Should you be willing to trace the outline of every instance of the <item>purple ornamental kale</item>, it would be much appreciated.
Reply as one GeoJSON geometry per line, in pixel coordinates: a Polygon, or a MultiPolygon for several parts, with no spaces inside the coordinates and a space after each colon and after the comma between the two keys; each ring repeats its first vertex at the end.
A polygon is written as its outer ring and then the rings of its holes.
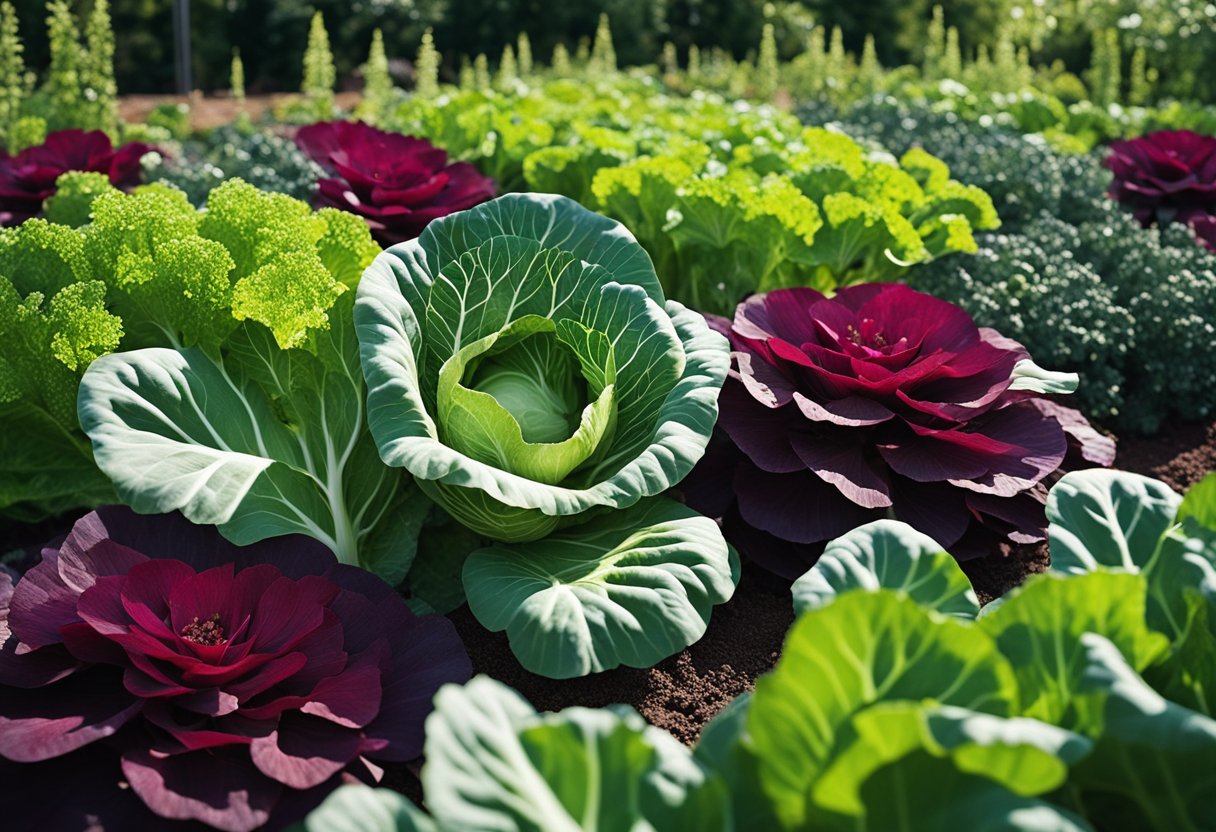
{"type": "Polygon", "coordinates": [[[719,430],[706,456],[683,486],[689,503],[707,514],[723,517],[727,536],[743,554],[781,576],[796,577],[816,560],[826,542],[871,520],[892,515],[926,533],[961,560],[993,551],[997,539],[1026,544],[1044,539],[1046,482],[1063,464],[1071,443],[1087,462],[1106,465],[1113,461],[1114,444],[1091,428],[1081,414],[1014,385],[1016,366],[1030,357],[1020,344],[977,326],[963,309],[901,285],[870,284],[844,289],[830,299],[811,289],[787,289],[754,296],[739,305],[733,322],[714,317],[710,323],[732,341],[732,369],[721,393],[719,430]]]}
{"type": "Polygon", "coordinates": [[[241,549],[227,542],[211,527],[195,526],[177,515],[143,517],[123,508],[103,508],[82,518],[60,545],[44,549],[41,562],[16,582],[0,573],[0,776],[5,784],[0,810],[9,828],[177,829],[186,825],[163,820],[194,821],[236,832],[295,821],[344,780],[377,781],[381,762],[408,761],[420,755],[432,696],[442,684],[469,679],[472,667],[452,624],[444,618],[415,616],[390,586],[368,572],[338,563],[325,546],[303,536],[279,537],[241,549]]]}
{"type": "Polygon", "coordinates": [[[466,162],[448,163],[447,152],[424,139],[382,131],[361,122],[336,121],[318,123],[299,129],[295,141],[303,151],[332,175],[319,182],[315,201],[318,207],[331,207],[363,216],[377,241],[386,246],[416,238],[431,220],[472,207],[497,196],[495,183],[466,162]]]}
{"type": "Polygon", "coordinates": [[[1139,138],[1112,142],[1106,165],[1114,174],[1109,194],[1130,208],[1142,225],[1157,224],[1163,226],[1175,221],[1185,224],[1216,215],[1216,137],[1205,136],[1186,130],[1174,131],[1158,131],[1139,138]]]}

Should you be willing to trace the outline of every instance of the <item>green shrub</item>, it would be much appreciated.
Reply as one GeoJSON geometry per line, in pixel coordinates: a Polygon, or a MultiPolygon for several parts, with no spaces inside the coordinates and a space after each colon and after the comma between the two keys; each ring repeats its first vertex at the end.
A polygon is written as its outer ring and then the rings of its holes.
{"type": "Polygon", "coordinates": [[[1067,249],[1018,234],[981,235],[979,251],[973,256],[952,256],[914,270],[910,277],[915,287],[964,306],[979,325],[991,327],[1027,346],[1045,366],[1079,373],[1082,381],[1074,397],[1089,416],[1107,422],[1118,420],[1124,406],[1125,368],[1133,348],[1134,321],[1128,310],[1116,302],[1114,289],[1088,265],[1075,259],[1067,249]]]}
{"type": "Polygon", "coordinates": [[[316,183],[323,171],[297,149],[294,142],[271,133],[260,131],[248,133],[235,126],[227,126],[213,131],[201,139],[184,143],[180,153],[165,157],[150,157],[145,161],[147,181],[157,180],[171,184],[184,191],[193,205],[203,205],[210,191],[228,179],[238,177],[263,190],[286,194],[305,201],[311,200],[316,183]]]}

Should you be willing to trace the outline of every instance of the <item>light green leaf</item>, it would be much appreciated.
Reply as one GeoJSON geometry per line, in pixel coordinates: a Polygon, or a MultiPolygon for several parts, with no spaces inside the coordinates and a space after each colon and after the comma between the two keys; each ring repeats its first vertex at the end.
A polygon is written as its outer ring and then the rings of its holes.
{"type": "Polygon", "coordinates": [[[1038,366],[1030,359],[1022,359],[1015,364],[1011,377],[1012,381],[1008,389],[1029,391],[1044,394],[1066,394],[1075,392],[1079,384],[1079,377],[1077,373],[1050,371],[1038,366]]]}
{"type": "Polygon", "coordinates": [[[538,714],[516,692],[483,675],[462,686],[446,685],[437,693],[434,712],[426,719],[426,760],[421,773],[429,807],[443,828],[495,832],[534,830],[548,832],[626,832],[649,829],[730,830],[727,796],[722,784],[695,762],[690,752],[670,735],[645,723],[636,712],[623,706],[598,710],[571,707],[557,714],[538,714]]]}
{"type": "Polygon", "coordinates": [[[1190,517],[1201,526],[1216,531],[1216,472],[1207,474],[1204,479],[1192,487],[1186,494],[1179,509],[1178,516],[1179,521],[1190,517]]]}
{"type": "Polygon", "coordinates": [[[1162,698],[1139,677],[1114,644],[1095,634],[1083,636],[1087,665],[1081,687],[1103,703],[1102,733],[1096,739],[1094,753],[1079,765],[1069,780],[1073,790],[1080,792],[1087,811],[1099,828],[1115,830],[1157,830],[1161,832],[1195,832],[1216,828],[1216,765],[1216,721],[1162,698]]]}
{"type": "Polygon", "coordinates": [[[1187,614],[1185,595],[1188,590],[1199,590],[1216,600],[1216,534],[1204,529],[1192,518],[1179,525],[1176,521],[1183,498],[1158,481],[1130,473],[1095,469],[1067,474],[1049,493],[1047,509],[1053,570],[1074,574],[1093,570],[1103,566],[1144,573],[1148,587],[1148,626],[1177,639],[1185,629],[1187,614]]]}
{"type": "Polygon", "coordinates": [[[360,784],[348,784],[336,789],[294,829],[298,832],[436,832],[439,827],[404,795],[386,788],[373,788],[360,784]]]}
{"type": "Polygon", "coordinates": [[[610,378],[578,417],[579,389],[589,386],[582,378],[575,355],[558,339],[552,320],[537,316],[527,316],[466,346],[444,363],[438,379],[438,419],[441,437],[449,446],[479,461],[543,483],[557,484],[590,458],[606,439],[616,419],[615,370],[610,351],[607,356],[609,366],[599,369],[598,378],[610,378]]]}
{"type": "Polygon", "coordinates": [[[713,606],[724,602],[732,596],[740,572],[737,557],[725,542],[715,522],[674,501],[658,497],[625,510],[611,512],[537,542],[509,546],[497,545],[474,552],[464,566],[464,584],[471,611],[488,630],[507,632],[513,652],[527,670],[553,678],[571,678],[620,666],[649,667],[698,640],[705,632],[713,606]]]}
{"type": "Polygon", "coordinates": [[[1149,631],[1145,618],[1146,582],[1142,575],[1103,570],[1073,577],[1049,573],[1032,576],[1026,583],[987,607],[978,624],[995,639],[1002,654],[1010,661],[1017,676],[1023,715],[1070,727],[1087,721],[1090,715],[1073,711],[1084,703],[1074,701],[1086,663],[1081,636],[1092,631],[1112,640],[1142,670],[1168,649],[1168,641],[1162,634],[1149,631]]]}
{"type": "Polygon", "coordinates": [[[979,611],[979,604],[970,582],[955,560],[931,538],[901,522],[892,520],[878,520],[860,527],[830,542],[816,564],[792,585],[795,613],[825,606],[841,593],[855,589],[871,590],[890,589],[906,595],[923,607],[964,619],[973,619],[979,611]]]}
{"type": "MultiPolygon", "coordinates": [[[[1086,756],[1093,746],[1085,737],[1033,719],[999,717],[950,706],[939,707],[917,702],[877,703],[852,719],[852,740],[841,746],[813,788],[812,798],[818,810],[861,820],[869,826],[873,814],[885,814],[882,804],[893,800],[908,824],[919,825],[919,816],[953,811],[949,804],[968,799],[975,791],[997,798],[1000,802],[1046,794],[1060,787],[1067,778],[1069,766],[1086,756]],[[897,786],[895,792],[879,796],[879,804],[865,803],[866,783],[885,767],[895,765],[904,777],[918,780],[917,769],[927,756],[952,763],[948,766],[934,765],[939,774],[953,788],[932,790],[951,794],[936,805],[915,794],[917,790],[897,786]]],[[[1025,807],[1022,800],[1013,800],[1014,806],[1025,807]]],[[[893,828],[888,824],[878,824],[873,828],[893,828]]],[[[889,777],[897,784],[904,778],[889,777]]]]}
{"type": "Polygon", "coordinates": [[[776,670],[758,680],[747,720],[752,747],[759,761],[760,779],[785,828],[798,827],[806,822],[810,788],[830,761],[835,747],[856,713],[876,702],[929,699],[999,716],[1013,709],[1016,692],[1013,672],[991,638],[974,625],[926,611],[909,598],[888,590],[845,593],[827,606],[804,613],[791,630],[776,670]]]}

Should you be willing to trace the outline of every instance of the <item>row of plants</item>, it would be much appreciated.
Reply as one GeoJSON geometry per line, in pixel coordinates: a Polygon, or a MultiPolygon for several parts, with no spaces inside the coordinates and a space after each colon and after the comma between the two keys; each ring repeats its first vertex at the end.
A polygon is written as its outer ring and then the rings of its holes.
{"type": "Polygon", "coordinates": [[[8,816],[21,823],[147,828],[161,817],[240,831],[302,819],[303,829],[425,829],[836,828],[1203,829],[1212,825],[1213,674],[1216,670],[1216,478],[1210,477],[1183,497],[1155,480],[1119,472],[1087,471],[1066,475],[1049,494],[1053,567],[982,609],[964,573],[939,543],[898,520],[875,520],[830,542],[818,562],[792,585],[795,620],[777,667],[715,719],[692,751],[624,706],[539,714],[513,690],[471,670],[450,624],[437,617],[416,617],[387,585],[296,537],[236,549],[179,517],[140,518],[121,508],[90,514],[19,581],[0,571],[5,644],[0,705],[8,816]],[[373,761],[409,760],[422,749],[426,814],[399,793],[340,782],[375,781],[373,761]],[[71,780],[74,801],[54,801],[47,790],[71,780]]]}
{"type": "Polygon", "coordinates": [[[366,830],[695,828],[700,829],[1206,829],[1216,820],[1207,796],[1216,784],[1208,762],[1216,751],[1212,688],[1215,664],[1216,478],[1210,476],[1183,498],[1158,481],[1126,473],[1088,471],[1066,475],[1050,492],[1053,567],[981,609],[966,576],[938,542],[895,520],[877,520],[831,541],[820,560],[792,585],[796,619],[776,667],[711,723],[691,751],[625,707],[537,714],[517,693],[485,676],[440,689],[427,724],[426,760],[421,773],[428,815],[399,793],[351,785],[335,791],[302,825],[307,830],[337,829],[354,818],[366,830]]]}
{"type": "MultiPolygon", "coordinates": [[[[939,828],[1208,828],[1215,683],[1216,478],[1183,497],[1151,480],[1111,471],[1115,443],[1062,401],[1082,380],[1042,356],[1055,350],[1088,379],[1095,364],[1043,339],[1013,301],[967,309],[919,290],[1053,227],[1068,236],[1059,251],[1082,258],[1129,326],[1095,400],[1116,418],[1136,388],[1154,394],[1140,419],[1206,414],[1201,360],[1178,362],[1178,345],[1202,338],[1212,256],[1203,248],[1216,155],[1194,134],[1150,137],[1102,156],[1064,155],[1015,130],[960,125],[957,113],[926,112],[946,161],[920,147],[928,135],[897,108],[830,129],[708,93],[682,97],[616,72],[607,30],[590,57],[603,79],[529,81],[500,69],[498,89],[444,89],[396,102],[386,93],[371,112],[385,129],[330,118],[323,26],[314,25],[309,96],[287,110],[327,119],[272,137],[242,122],[199,143],[166,111],[158,149],[81,131],[55,132],[1,166],[0,331],[10,346],[0,358],[0,514],[27,523],[91,511],[62,539],[8,556],[0,567],[0,770],[0,811],[26,825],[144,828],[190,820],[226,830],[383,823],[384,828],[939,828]],[[627,709],[539,714],[500,683],[477,677],[447,613],[463,605],[533,673],[556,679],[657,663],[699,640],[749,568],[792,579],[798,619],[776,670],[708,727],[692,753],[627,709]],[[956,562],[1051,538],[1053,569],[983,610],[956,562]],[[399,795],[362,788],[424,753],[425,815],[399,795]],[[1167,341],[1146,347],[1140,317],[1152,301],[1167,341]],[[1167,269],[1171,292],[1145,285],[1145,257],[1167,269]],[[315,205],[231,177],[245,166],[262,185],[310,196],[315,205]],[[49,792],[67,780],[78,789],[69,804],[49,792]],[[1042,176],[1013,175],[1041,160],[1042,176]]],[[[1100,326],[1076,335],[1088,305],[1062,311],[1071,336],[1097,346],[1100,326]]]]}
{"type": "Polygon", "coordinates": [[[318,830],[357,816],[368,830],[492,828],[684,828],[858,829],[862,828],[1201,829],[1213,822],[1204,794],[1214,785],[1204,761],[1216,747],[1209,683],[1216,636],[1209,624],[1214,557],[1211,498],[1216,481],[1210,478],[1183,499],[1155,480],[1122,473],[1072,473],[1053,489],[1051,506],[1056,564],[982,610],[963,572],[937,542],[894,520],[876,520],[830,543],[821,560],[792,586],[798,616],[777,667],[708,726],[692,753],[626,708],[537,714],[512,691],[486,677],[441,689],[427,727],[426,761],[422,773],[428,816],[399,794],[353,785],[336,791],[303,825],[318,830]]]}

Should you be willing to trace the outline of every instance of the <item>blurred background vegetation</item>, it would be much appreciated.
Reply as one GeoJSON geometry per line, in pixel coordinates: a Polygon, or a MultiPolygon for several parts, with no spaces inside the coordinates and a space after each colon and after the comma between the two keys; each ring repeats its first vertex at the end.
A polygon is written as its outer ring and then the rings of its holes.
{"type": "MultiPolygon", "coordinates": [[[[1029,50],[1036,66],[1060,61],[1063,68],[1077,73],[1090,64],[1095,32],[1115,30],[1124,56],[1142,48],[1160,77],[1160,93],[1184,99],[1216,100],[1216,74],[1204,63],[1216,55],[1216,3],[1211,0],[895,0],[772,2],[761,0],[461,0],[192,0],[191,21],[195,86],[206,91],[227,88],[232,47],[241,49],[250,93],[298,89],[300,84],[300,59],[313,11],[323,12],[330,33],[340,86],[358,86],[357,68],[366,58],[373,30],[380,28],[398,80],[408,80],[409,64],[425,28],[433,28],[446,78],[456,78],[461,57],[486,53],[491,59],[525,30],[539,59],[547,59],[559,42],[575,55],[580,43],[592,39],[599,14],[609,15],[618,59],[622,65],[653,64],[668,41],[684,56],[689,46],[721,47],[740,59],[755,51],[764,23],[773,24],[782,59],[803,51],[813,26],[840,27],[847,50],[860,54],[867,35],[873,34],[883,66],[921,62],[935,4],[943,5],[947,24],[958,28],[960,48],[968,55],[1004,33],[1029,50]]],[[[119,89],[124,92],[172,92],[174,80],[172,0],[113,0],[111,9],[117,41],[115,67],[119,89]]],[[[45,0],[15,0],[29,67],[41,71],[48,65],[45,0]]],[[[94,0],[73,0],[75,12],[86,15],[94,0]]]]}

